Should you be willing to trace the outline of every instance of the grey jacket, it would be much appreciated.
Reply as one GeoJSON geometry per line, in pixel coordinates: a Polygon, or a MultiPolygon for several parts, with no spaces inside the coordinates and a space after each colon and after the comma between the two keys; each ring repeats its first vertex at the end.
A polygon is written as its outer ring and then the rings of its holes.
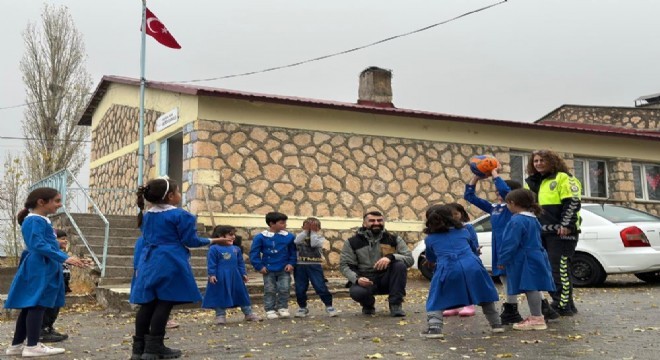
{"type": "Polygon", "coordinates": [[[357,232],[355,236],[349,239],[345,242],[341,252],[339,268],[342,274],[352,283],[356,283],[358,277],[366,277],[372,279],[380,272],[374,269],[374,264],[385,255],[392,260],[401,261],[408,267],[412,266],[414,262],[411,252],[403,239],[384,230],[376,236],[371,231],[361,227],[357,232]]]}

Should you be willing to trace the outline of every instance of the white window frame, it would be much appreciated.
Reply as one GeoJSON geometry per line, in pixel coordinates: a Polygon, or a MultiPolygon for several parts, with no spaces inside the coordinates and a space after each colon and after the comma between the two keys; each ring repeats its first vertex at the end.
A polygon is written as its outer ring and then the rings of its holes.
{"type": "MultiPolygon", "coordinates": [[[[522,159],[522,174],[521,178],[522,180],[521,185],[524,185],[524,182],[528,175],[527,175],[526,171],[529,160],[529,152],[526,153],[521,151],[510,151],[509,156],[510,154],[510,166],[511,164],[511,157],[516,156],[520,156],[522,159]]],[[[514,179],[513,173],[510,173],[509,176],[510,179],[514,179]]],[[[510,168],[512,172],[512,168],[510,167],[510,168]]]]}
{"type": "MultiPolygon", "coordinates": [[[[633,162],[632,167],[636,166],[640,166],[640,171],[642,191],[642,198],[637,198],[635,188],[633,191],[635,194],[636,200],[649,201],[659,201],[657,200],[653,200],[649,198],[647,178],[646,175],[646,166],[660,166],[659,164],[649,163],[633,162]]],[[[634,170],[633,172],[633,185],[634,183],[634,170]]]]}
{"type": "MultiPolygon", "coordinates": [[[[605,159],[590,158],[580,157],[574,157],[574,163],[580,161],[583,163],[582,186],[582,196],[588,198],[601,199],[605,199],[609,198],[609,194],[608,167],[608,161],[605,159]],[[589,169],[588,162],[591,161],[603,162],[605,166],[604,165],[605,173],[603,174],[605,181],[605,197],[599,197],[591,196],[590,179],[589,169]]],[[[577,177],[577,173],[573,175],[577,177]]],[[[575,164],[574,166],[574,172],[575,170],[575,164]]]]}

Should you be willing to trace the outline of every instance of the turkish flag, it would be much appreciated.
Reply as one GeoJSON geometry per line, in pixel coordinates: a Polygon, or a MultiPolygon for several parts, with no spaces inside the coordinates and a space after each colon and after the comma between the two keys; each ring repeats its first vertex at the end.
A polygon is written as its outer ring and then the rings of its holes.
{"type": "Polygon", "coordinates": [[[181,47],[172,35],[158,18],[146,7],[146,34],[151,36],[157,41],[163,45],[175,49],[180,49],[181,47]]]}

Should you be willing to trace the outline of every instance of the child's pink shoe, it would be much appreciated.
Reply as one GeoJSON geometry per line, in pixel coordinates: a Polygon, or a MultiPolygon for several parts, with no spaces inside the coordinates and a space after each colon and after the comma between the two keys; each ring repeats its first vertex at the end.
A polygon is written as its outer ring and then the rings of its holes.
{"type": "Polygon", "coordinates": [[[455,309],[444,310],[443,312],[443,317],[457,316],[458,315],[461,308],[457,308],[455,309]]]}
{"type": "Polygon", "coordinates": [[[459,316],[464,317],[474,316],[475,314],[475,306],[473,305],[468,305],[470,306],[463,307],[458,313],[459,316]]]}

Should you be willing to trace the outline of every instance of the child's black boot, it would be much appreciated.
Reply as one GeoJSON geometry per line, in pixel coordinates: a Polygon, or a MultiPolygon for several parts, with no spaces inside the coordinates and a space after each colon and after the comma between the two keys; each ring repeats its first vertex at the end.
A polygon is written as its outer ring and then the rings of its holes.
{"type": "Polygon", "coordinates": [[[508,303],[503,303],[503,310],[500,316],[502,326],[503,325],[511,325],[523,321],[523,319],[519,313],[518,308],[518,304],[508,303]]]}
{"type": "Polygon", "coordinates": [[[132,354],[131,359],[132,360],[140,360],[142,355],[144,351],[145,345],[144,338],[140,337],[133,336],[132,354]]]}
{"type": "Polygon", "coordinates": [[[145,341],[145,346],[144,351],[141,357],[141,360],[149,360],[170,359],[181,358],[181,351],[177,349],[171,349],[165,346],[163,342],[164,340],[164,336],[159,336],[145,335],[144,339],[145,341]]]}

